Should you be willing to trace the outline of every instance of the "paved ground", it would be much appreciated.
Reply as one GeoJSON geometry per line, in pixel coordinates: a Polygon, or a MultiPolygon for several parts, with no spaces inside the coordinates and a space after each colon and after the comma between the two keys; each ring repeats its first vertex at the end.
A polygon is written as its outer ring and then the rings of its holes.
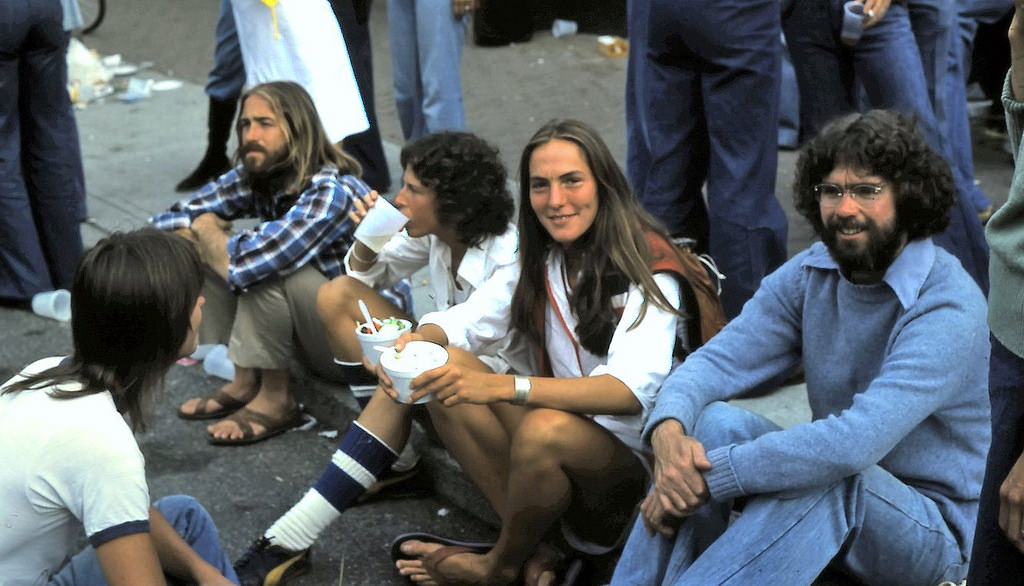
{"type": "MultiPolygon", "coordinates": [[[[78,112],[92,221],[82,232],[90,244],[110,230],[135,228],[174,199],[173,185],[193,168],[205,146],[206,99],[201,87],[210,64],[217,2],[206,0],[174,0],[157,4],[142,0],[120,0],[111,4],[107,21],[86,42],[104,54],[120,53],[128,63],[153,62],[139,77],[174,78],[186,82],[180,89],[155,93],[147,100],[128,105],[111,99],[78,112]]],[[[181,421],[172,415],[174,407],[189,396],[214,389],[219,383],[195,367],[175,366],[169,376],[166,390],[153,409],[152,428],[140,436],[154,497],[177,492],[192,493],[208,506],[221,528],[223,541],[234,558],[253,537],[296,500],[317,476],[337,441],[317,435],[346,425],[349,415],[330,401],[318,405],[318,413],[327,423],[248,448],[215,448],[202,441],[202,424],[181,421]]],[[[601,56],[594,35],[558,38],[540,31],[531,42],[510,47],[482,49],[468,44],[462,65],[468,126],[500,147],[509,169],[515,170],[519,149],[536,127],[553,116],[579,117],[598,128],[621,161],[625,152],[623,94],[625,61],[601,56]]],[[[444,500],[432,499],[378,504],[350,510],[315,547],[315,572],[297,584],[334,584],[343,557],[347,584],[402,584],[390,567],[385,548],[395,534],[421,528],[470,539],[493,536],[493,529],[444,500]]],[[[0,381],[34,358],[69,350],[68,327],[18,310],[0,308],[0,381]]],[[[378,114],[395,176],[400,134],[391,95],[384,3],[378,2],[372,17],[378,114]]],[[[1005,199],[1011,168],[997,141],[979,138],[976,154],[980,184],[997,202],[1005,199]]],[[[784,151],[780,156],[778,193],[790,215],[790,251],[794,253],[809,244],[810,232],[793,213],[788,194],[794,155],[784,151]]],[[[782,394],[753,404],[783,422],[796,422],[807,415],[801,387],[791,387],[782,394]]]]}

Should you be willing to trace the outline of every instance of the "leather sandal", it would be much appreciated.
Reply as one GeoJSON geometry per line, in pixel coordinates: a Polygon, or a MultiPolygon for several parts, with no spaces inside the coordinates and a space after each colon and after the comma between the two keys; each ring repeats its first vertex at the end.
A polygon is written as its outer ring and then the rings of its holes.
{"type": "Polygon", "coordinates": [[[300,425],[303,419],[301,408],[296,404],[290,410],[278,417],[268,415],[243,407],[225,419],[235,422],[239,427],[244,435],[240,438],[218,438],[207,432],[207,441],[211,444],[229,446],[246,445],[258,442],[279,435],[300,425]],[[264,427],[264,431],[258,434],[254,433],[252,425],[254,423],[264,427]]]}
{"type": "Polygon", "coordinates": [[[219,389],[210,393],[200,396],[194,411],[190,413],[183,412],[180,407],[177,412],[177,416],[182,419],[189,420],[200,420],[217,419],[225,417],[239,410],[247,404],[249,400],[240,400],[219,389]],[[211,401],[216,401],[221,407],[211,410],[206,409],[211,401]]]}

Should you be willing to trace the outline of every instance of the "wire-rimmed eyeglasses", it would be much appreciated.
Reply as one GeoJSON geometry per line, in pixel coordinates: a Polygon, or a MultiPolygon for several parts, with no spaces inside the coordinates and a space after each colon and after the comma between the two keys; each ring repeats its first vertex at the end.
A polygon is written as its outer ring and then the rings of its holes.
{"type": "Polygon", "coordinates": [[[833,208],[839,206],[845,194],[862,207],[869,207],[875,204],[881,196],[886,183],[873,184],[869,183],[864,183],[851,185],[845,188],[839,185],[831,183],[820,183],[813,187],[817,200],[822,207],[833,208]]]}

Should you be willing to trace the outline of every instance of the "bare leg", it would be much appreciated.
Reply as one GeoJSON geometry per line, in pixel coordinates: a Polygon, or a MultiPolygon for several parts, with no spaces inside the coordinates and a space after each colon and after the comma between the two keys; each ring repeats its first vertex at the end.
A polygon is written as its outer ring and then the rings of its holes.
{"type": "MultiPolygon", "coordinates": [[[[258,394],[245,406],[248,409],[274,417],[279,417],[294,407],[295,401],[288,388],[288,371],[284,369],[259,369],[260,383],[258,394]]],[[[222,420],[208,426],[207,430],[211,435],[219,439],[239,439],[243,437],[243,430],[232,420],[222,420]]],[[[255,436],[266,430],[263,426],[253,422],[252,431],[255,436]]]]}
{"type": "Polygon", "coordinates": [[[412,406],[394,402],[383,390],[378,388],[360,415],[357,420],[363,428],[371,433],[397,453],[401,451],[409,437],[412,419],[412,406]]]}
{"type": "Polygon", "coordinates": [[[414,319],[366,285],[354,278],[342,275],[321,286],[317,293],[317,307],[320,318],[327,330],[329,343],[335,358],[347,362],[359,362],[362,358],[362,351],[355,334],[355,326],[365,321],[358,306],[358,300],[363,299],[372,316],[380,318],[393,316],[409,320],[415,323],[414,319]]]}
{"type": "MultiPolygon", "coordinates": [[[[474,583],[508,583],[515,580],[527,559],[534,553],[542,537],[562,515],[576,520],[588,530],[588,537],[610,542],[628,520],[634,505],[643,495],[645,474],[641,465],[631,451],[610,433],[588,419],[566,412],[548,409],[533,409],[528,411],[513,437],[509,462],[507,498],[502,517],[502,530],[495,548],[485,555],[463,554],[452,556],[442,563],[445,578],[474,583]],[[585,519],[597,520],[586,524],[585,519]]],[[[437,545],[410,541],[402,551],[422,558],[437,549],[437,545]]],[[[406,564],[408,573],[416,571],[416,559],[406,564]]],[[[549,578],[542,575],[537,580],[549,578]]]]}
{"type": "MultiPolygon", "coordinates": [[[[525,412],[524,408],[502,403],[490,405],[461,404],[453,407],[446,407],[437,402],[432,401],[426,404],[434,426],[446,447],[460,464],[463,470],[481,491],[498,516],[502,516],[508,480],[510,436],[525,412]]],[[[449,361],[469,369],[492,372],[483,362],[471,354],[449,346],[449,361]]]]}

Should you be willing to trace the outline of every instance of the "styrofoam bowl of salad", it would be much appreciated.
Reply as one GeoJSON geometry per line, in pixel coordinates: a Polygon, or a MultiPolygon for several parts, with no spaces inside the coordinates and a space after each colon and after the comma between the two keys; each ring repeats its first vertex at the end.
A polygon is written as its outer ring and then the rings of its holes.
{"type": "Polygon", "coordinates": [[[374,346],[390,347],[403,333],[410,331],[412,325],[411,321],[391,316],[383,319],[372,318],[378,333],[374,333],[367,323],[361,323],[356,326],[355,331],[363,352],[371,364],[375,365],[380,361],[381,351],[374,348],[374,346]]]}

